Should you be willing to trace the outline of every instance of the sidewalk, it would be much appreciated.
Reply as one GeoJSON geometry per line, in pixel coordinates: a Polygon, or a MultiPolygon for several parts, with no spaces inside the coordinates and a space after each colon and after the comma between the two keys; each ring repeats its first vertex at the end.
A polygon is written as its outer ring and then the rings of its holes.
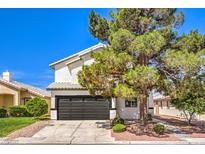
{"type": "MultiPolygon", "coordinates": [[[[79,144],[90,145],[205,145],[205,139],[194,139],[196,140],[190,139],[185,140],[187,141],[116,141],[98,142],[87,142],[81,143],[79,144]]],[[[43,142],[39,142],[39,140],[34,141],[34,139],[32,142],[24,140],[24,142],[14,141],[16,140],[12,141],[4,140],[0,139],[0,145],[76,145],[80,143],[73,143],[65,141],[66,142],[58,142],[58,143],[51,141],[43,142]]]]}

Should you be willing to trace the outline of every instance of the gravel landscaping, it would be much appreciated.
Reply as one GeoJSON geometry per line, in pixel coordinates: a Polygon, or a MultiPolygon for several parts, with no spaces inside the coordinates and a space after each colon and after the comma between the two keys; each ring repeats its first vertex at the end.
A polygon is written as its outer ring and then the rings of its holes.
{"type": "Polygon", "coordinates": [[[185,119],[181,119],[176,117],[166,116],[155,116],[154,119],[156,119],[155,122],[152,121],[148,123],[145,127],[136,122],[133,124],[128,124],[127,126],[127,130],[124,132],[120,133],[116,133],[112,131],[112,137],[114,137],[116,141],[180,141],[188,137],[189,138],[205,138],[205,121],[193,121],[193,123],[190,127],[187,123],[185,119]],[[156,135],[153,131],[153,125],[158,122],[156,121],[157,119],[162,122],[167,126],[167,128],[164,135],[159,135],[161,136],[156,135]]]}
{"type": "Polygon", "coordinates": [[[167,129],[165,127],[165,131],[163,135],[159,135],[154,132],[154,126],[158,123],[151,121],[150,121],[144,126],[142,126],[139,122],[135,122],[130,124],[126,124],[127,127],[125,132],[117,133],[112,131],[112,137],[114,137],[116,141],[180,141],[180,140],[175,134],[171,132],[167,129]]]}
{"type": "Polygon", "coordinates": [[[114,137],[116,141],[180,141],[179,137],[178,139],[174,134],[168,134],[157,137],[153,136],[143,135],[136,135],[131,133],[127,131],[125,132],[120,133],[116,133],[112,132],[111,135],[112,133],[112,137],[114,137]]]}
{"type": "Polygon", "coordinates": [[[189,126],[185,120],[184,119],[180,119],[176,117],[166,116],[157,116],[154,118],[159,119],[165,121],[169,124],[174,126],[179,129],[182,133],[189,135],[191,137],[195,137],[200,138],[198,137],[205,138],[205,121],[193,121],[193,124],[189,126]]]}
{"type": "Polygon", "coordinates": [[[189,137],[194,138],[205,138],[205,133],[191,133],[193,134],[188,134],[189,137]]]}

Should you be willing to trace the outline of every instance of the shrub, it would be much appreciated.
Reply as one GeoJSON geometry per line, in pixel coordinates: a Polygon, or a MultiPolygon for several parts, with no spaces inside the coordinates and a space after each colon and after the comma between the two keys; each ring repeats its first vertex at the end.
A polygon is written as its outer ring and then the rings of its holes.
{"type": "Polygon", "coordinates": [[[25,106],[23,105],[19,106],[15,106],[9,107],[9,112],[10,116],[15,117],[29,117],[30,115],[27,110],[25,106]]]}
{"type": "Polygon", "coordinates": [[[116,125],[112,127],[114,128],[112,128],[114,132],[117,132],[118,133],[126,131],[126,126],[123,124],[116,124],[116,125]]]}
{"type": "Polygon", "coordinates": [[[124,119],[120,118],[118,115],[113,119],[112,124],[112,126],[114,126],[118,124],[124,124],[124,119]]]}
{"type": "Polygon", "coordinates": [[[7,110],[4,108],[0,108],[0,118],[3,118],[7,116],[7,110]]]}
{"type": "Polygon", "coordinates": [[[152,115],[153,114],[149,113],[146,115],[146,119],[149,121],[153,120],[152,119],[152,115]]]}
{"type": "Polygon", "coordinates": [[[37,118],[39,120],[50,120],[50,115],[46,114],[43,115],[37,118]]]}
{"type": "Polygon", "coordinates": [[[37,117],[41,116],[47,113],[48,111],[48,105],[45,100],[42,99],[38,97],[36,97],[32,99],[27,102],[26,105],[27,110],[32,116],[37,117]]]}
{"type": "Polygon", "coordinates": [[[159,135],[163,135],[165,131],[165,126],[161,124],[155,124],[153,128],[154,132],[158,134],[159,135]]]}

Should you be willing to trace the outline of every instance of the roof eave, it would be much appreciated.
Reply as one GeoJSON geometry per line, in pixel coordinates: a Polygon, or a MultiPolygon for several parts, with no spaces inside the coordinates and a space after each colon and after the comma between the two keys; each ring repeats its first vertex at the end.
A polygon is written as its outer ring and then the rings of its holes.
{"type": "Polygon", "coordinates": [[[46,90],[50,91],[55,90],[88,90],[85,88],[46,88],[46,90]]]}
{"type": "MultiPolygon", "coordinates": [[[[60,60],[53,63],[48,66],[51,67],[53,69],[56,67],[54,66],[69,59],[79,55],[80,56],[81,56],[90,52],[98,48],[102,48],[107,46],[106,45],[101,43],[98,43],[98,44],[86,49],[81,51],[77,53],[72,55],[60,60]]],[[[78,58],[77,56],[76,58],[78,58]]]]}

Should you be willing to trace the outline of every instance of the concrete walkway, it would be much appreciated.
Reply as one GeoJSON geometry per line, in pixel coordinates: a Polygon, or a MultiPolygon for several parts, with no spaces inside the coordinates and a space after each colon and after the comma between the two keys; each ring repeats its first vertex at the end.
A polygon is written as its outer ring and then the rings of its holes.
{"type": "Polygon", "coordinates": [[[109,127],[109,121],[108,121],[107,121],[85,120],[87,121],[53,121],[47,126],[41,130],[32,137],[27,138],[23,137],[10,141],[5,141],[5,143],[10,144],[110,144],[114,142],[114,138],[111,137],[111,133],[109,127]]]}

